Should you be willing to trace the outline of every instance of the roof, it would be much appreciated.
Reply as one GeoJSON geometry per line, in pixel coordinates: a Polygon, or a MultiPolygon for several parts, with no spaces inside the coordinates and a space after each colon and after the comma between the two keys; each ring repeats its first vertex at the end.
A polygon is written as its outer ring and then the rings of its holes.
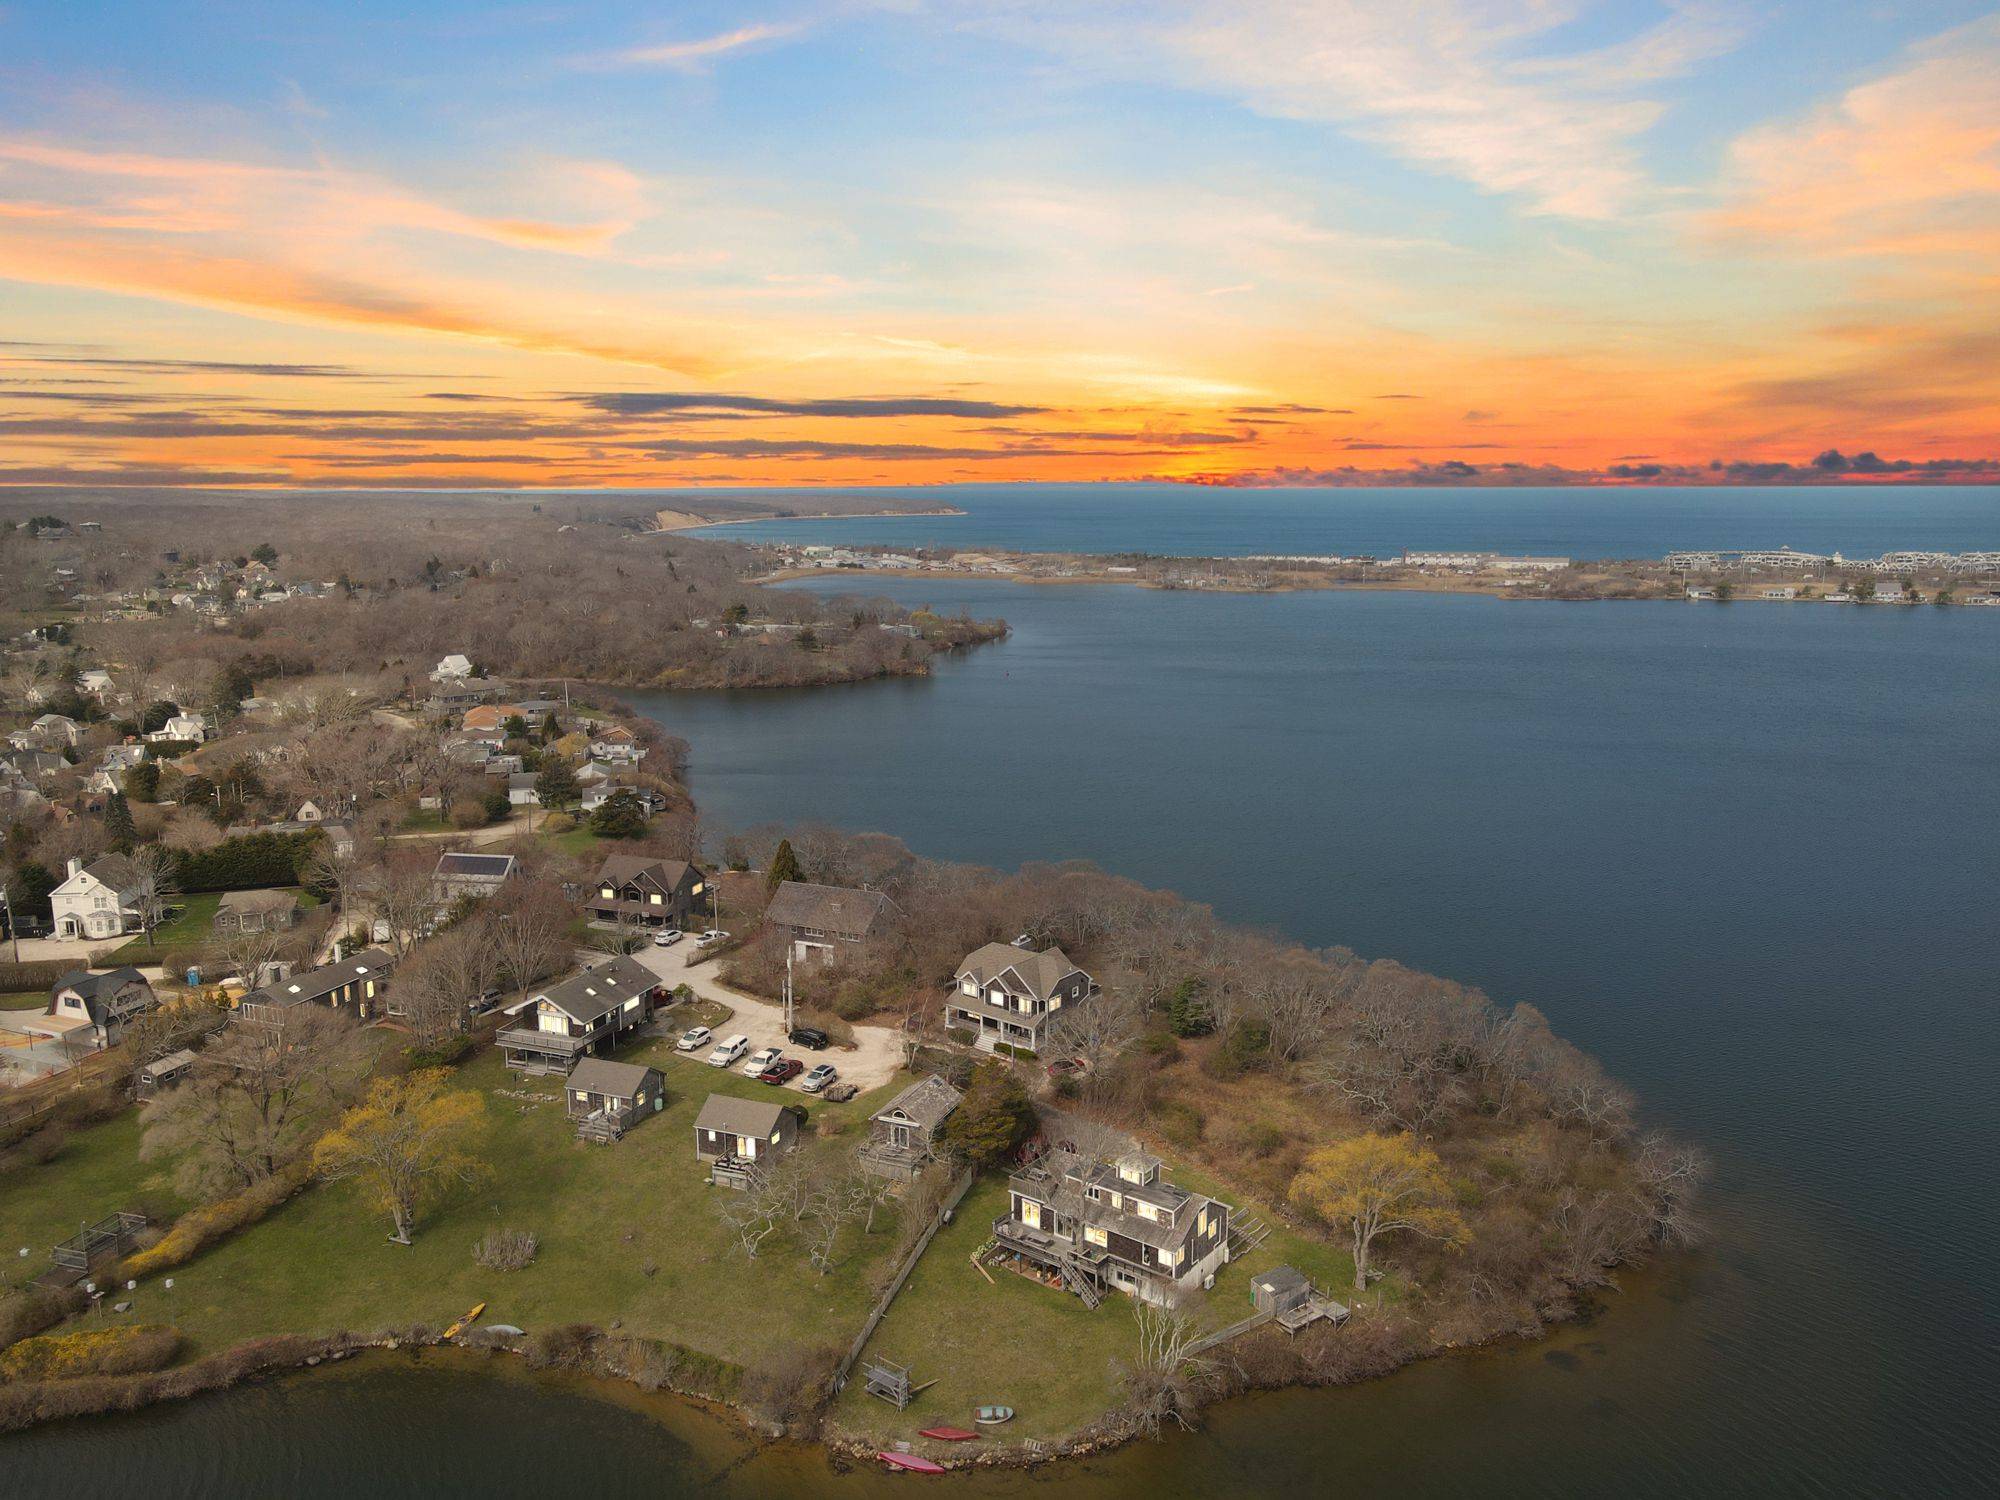
{"type": "Polygon", "coordinates": [[[908,1086],[872,1117],[875,1121],[898,1114],[934,1131],[962,1100],[962,1093],[939,1076],[933,1075],[908,1086]]]}
{"type": "Polygon", "coordinates": [[[166,1055],[144,1066],[141,1070],[147,1077],[154,1078],[192,1066],[197,1060],[196,1053],[187,1049],[182,1049],[166,1055]]]}
{"type": "Polygon", "coordinates": [[[295,908],[298,900],[297,893],[289,890],[245,890],[225,892],[217,902],[217,912],[276,912],[295,908]]]}
{"type": "Polygon", "coordinates": [[[138,968],[126,966],[95,974],[86,969],[73,970],[61,976],[51,990],[50,1011],[54,1010],[55,998],[65,990],[73,991],[83,1002],[90,1021],[99,1024],[104,1021],[107,1010],[106,1002],[127,986],[135,983],[144,987],[151,993],[149,984],[138,968]]]}
{"type": "Polygon", "coordinates": [[[1161,1181],[1145,1186],[1124,1181],[1110,1164],[1058,1146],[1033,1166],[1011,1176],[1010,1186],[1052,1206],[1062,1215],[1164,1250],[1186,1240],[1203,1208],[1217,1201],[1161,1181]],[[1170,1226],[1087,1196],[1086,1188],[1117,1191],[1125,1200],[1138,1199],[1175,1212],[1175,1223],[1170,1226]]]}
{"type": "Polygon", "coordinates": [[[722,1094],[710,1094],[695,1121],[696,1129],[754,1138],[767,1139],[781,1128],[781,1118],[785,1113],[785,1107],[778,1103],[750,1100],[722,1094]]]}
{"type": "Polygon", "coordinates": [[[988,943],[967,957],[958,969],[958,977],[971,976],[982,986],[999,981],[1005,988],[1044,1000],[1051,999],[1058,985],[1070,974],[1080,971],[1061,949],[1053,946],[1039,953],[1032,953],[1005,943],[988,943]],[[1010,972],[1015,977],[1011,984],[1006,977],[1010,972]]]}
{"type": "Polygon", "coordinates": [[[459,851],[449,851],[440,856],[434,873],[437,877],[497,881],[506,879],[513,873],[516,861],[514,855],[500,854],[487,854],[459,851]]]}
{"type": "Polygon", "coordinates": [[[386,976],[395,963],[390,954],[380,948],[369,948],[343,961],[296,974],[263,987],[246,996],[244,1003],[288,1005],[321,1000],[346,985],[358,979],[386,976]]]}
{"type": "Polygon", "coordinates": [[[865,939],[884,910],[896,908],[884,893],[790,881],[781,883],[765,914],[768,922],[792,928],[821,931],[852,939],[865,939]]]}
{"type": "Polygon", "coordinates": [[[81,873],[89,875],[110,887],[121,892],[135,886],[139,880],[138,869],[127,856],[116,854],[106,854],[92,860],[84,865],[81,873]]]}
{"type": "Polygon", "coordinates": [[[592,1056],[579,1060],[568,1076],[567,1084],[571,1089],[627,1098],[635,1096],[650,1075],[657,1074],[657,1069],[646,1065],[616,1062],[592,1056]]]}
{"type": "Polygon", "coordinates": [[[536,994],[535,1000],[553,1005],[574,1019],[587,1022],[608,1014],[629,999],[657,987],[660,981],[652,971],[628,957],[619,956],[536,994]]]}
{"type": "Polygon", "coordinates": [[[1252,1277],[1253,1286],[1271,1288],[1275,1290],[1290,1290],[1310,1286],[1309,1280],[1301,1271],[1289,1265],[1281,1265],[1252,1277]]]}
{"type": "Polygon", "coordinates": [[[653,883],[664,893],[670,893],[677,887],[690,868],[686,861],[662,859],[650,859],[634,856],[614,854],[606,857],[598,872],[597,881],[601,884],[622,885],[643,880],[653,883]]]}

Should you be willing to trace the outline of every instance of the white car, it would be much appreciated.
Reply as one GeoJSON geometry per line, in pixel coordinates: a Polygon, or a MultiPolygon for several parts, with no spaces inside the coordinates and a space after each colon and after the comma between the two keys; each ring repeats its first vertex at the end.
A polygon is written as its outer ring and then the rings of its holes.
{"type": "Polygon", "coordinates": [[[668,929],[657,934],[653,940],[653,945],[664,948],[673,946],[682,940],[683,934],[680,930],[668,929]]]}
{"type": "Polygon", "coordinates": [[[810,1069],[800,1081],[799,1086],[802,1091],[815,1094],[826,1088],[837,1076],[837,1069],[831,1064],[821,1063],[810,1069]]]}
{"type": "Polygon", "coordinates": [[[761,1048],[744,1063],[741,1070],[747,1076],[756,1077],[779,1060],[782,1053],[779,1046],[768,1046],[761,1048]]]}
{"type": "Polygon", "coordinates": [[[711,929],[703,932],[696,938],[697,947],[709,947],[727,940],[730,935],[727,931],[711,929]]]}
{"type": "Polygon", "coordinates": [[[737,1034],[729,1037],[715,1047],[708,1057],[707,1062],[711,1067],[726,1068],[742,1056],[747,1049],[749,1044],[747,1036],[737,1034]]]}
{"type": "Polygon", "coordinates": [[[684,1052],[695,1052],[712,1040],[712,1033],[709,1027],[697,1025],[684,1032],[676,1043],[677,1050],[684,1052]]]}

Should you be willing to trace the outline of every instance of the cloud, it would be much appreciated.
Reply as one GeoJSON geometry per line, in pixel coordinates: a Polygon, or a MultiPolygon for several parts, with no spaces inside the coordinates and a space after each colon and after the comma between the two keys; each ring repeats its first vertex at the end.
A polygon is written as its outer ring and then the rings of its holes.
{"type": "Polygon", "coordinates": [[[704,38],[637,47],[576,59],[577,66],[593,70],[662,67],[689,72],[700,71],[719,58],[766,43],[789,38],[805,29],[801,23],[755,23],[704,38]]]}
{"type": "Polygon", "coordinates": [[[1424,166],[1462,178],[1489,192],[1517,194],[1543,213],[1608,220],[1639,201],[1646,184],[1633,145],[1661,116],[1664,106],[1637,91],[1734,48],[1744,31],[1732,8],[1706,0],[1669,0],[1667,17],[1606,47],[1562,52],[1560,30],[1577,18],[1578,5],[1547,0],[1413,0],[1397,5],[1361,0],[1015,0],[971,6],[978,23],[1022,44],[1057,52],[1078,70],[1162,79],[1185,88],[1231,99],[1271,117],[1330,123],[1424,166]]]}
{"type": "Polygon", "coordinates": [[[1045,413],[1048,407],[951,398],[923,397],[778,399],[720,393],[682,392],[607,392],[576,394],[567,398],[606,413],[633,416],[667,413],[695,412],[850,418],[888,418],[922,416],[1003,418],[1045,413]]]}
{"type": "Polygon", "coordinates": [[[1414,462],[1401,469],[1366,469],[1358,467],[1284,467],[1224,474],[1153,476],[1174,482],[1244,488],[1430,486],[1494,487],[1609,484],[1748,484],[1775,485],[1897,481],[1937,483],[1988,483],[2000,478],[2000,457],[1883,460],[1870,451],[1848,459],[1830,450],[1807,462],[1756,459],[1712,460],[1704,464],[1617,463],[1597,468],[1515,462],[1483,463],[1460,459],[1414,462]]]}

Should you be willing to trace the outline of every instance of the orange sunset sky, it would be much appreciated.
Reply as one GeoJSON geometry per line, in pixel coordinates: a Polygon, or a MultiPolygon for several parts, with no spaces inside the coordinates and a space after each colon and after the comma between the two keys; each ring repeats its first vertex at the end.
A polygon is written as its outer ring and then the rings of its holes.
{"type": "Polygon", "coordinates": [[[882,483],[1165,478],[1238,483],[1986,480],[2000,476],[2000,19],[1979,5],[1423,0],[1403,5],[1232,0],[694,5],[0,4],[0,482],[509,486],[882,483]]]}

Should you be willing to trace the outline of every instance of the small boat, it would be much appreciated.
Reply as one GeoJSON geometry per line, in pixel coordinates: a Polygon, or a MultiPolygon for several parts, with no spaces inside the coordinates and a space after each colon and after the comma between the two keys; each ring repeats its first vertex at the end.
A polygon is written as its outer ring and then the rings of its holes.
{"type": "Polygon", "coordinates": [[[914,1454],[902,1453],[885,1450],[878,1452],[878,1457],[891,1467],[921,1473],[942,1473],[946,1472],[943,1466],[933,1461],[914,1454]]]}
{"type": "Polygon", "coordinates": [[[447,1327],[442,1336],[447,1341],[466,1329],[482,1315],[487,1305],[484,1301],[473,1306],[465,1316],[447,1327]]]}
{"type": "Polygon", "coordinates": [[[947,1425],[924,1428],[920,1432],[920,1436],[944,1441],[959,1442],[978,1439],[979,1434],[970,1430],[947,1425]]]}
{"type": "Polygon", "coordinates": [[[1013,1409],[1007,1405],[992,1404],[975,1407],[975,1421],[980,1425],[1000,1425],[1012,1419],[1014,1415],[1013,1409]]]}

